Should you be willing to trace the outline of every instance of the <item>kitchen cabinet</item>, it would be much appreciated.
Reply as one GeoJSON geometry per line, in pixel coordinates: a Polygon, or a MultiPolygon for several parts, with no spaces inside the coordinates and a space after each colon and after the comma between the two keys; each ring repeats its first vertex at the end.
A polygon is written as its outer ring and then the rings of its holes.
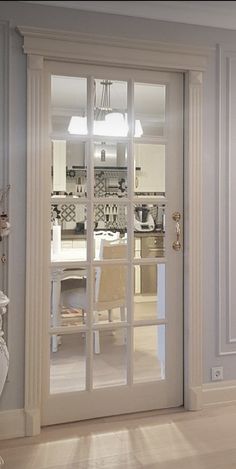
{"type": "MultiPolygon", "coordinates": [[[[156,236],[147,236],[142,238],[141,243],[141,258],[149,258],[164,257],[164,235],[160,235],[156,236]]],[[[145,265],[140,267],[141,273],[140,271],[141,283],[141,294],[157,294],[157,265],[145,265]]]]}
{"type": "MultiPolygon", "coordinates": [[[[159,234],[151,233],[153,234],[146,233],[139,234],[135,234],[135,259],[146,258],[151,258],[164,257],[164,233],[159,234]]],[[[135,265],[134,284],[134,290],[135,294],[143,294],[150,295],[157,294],[157,265],[135,265]]]]}
{"type": "Polygon", "coordinates": [[[154,192],[165,193],[165,145],[143,144],[135,144],[134,148],[135,156],[135,165],[141,169],[136,172],[135,189],[137,192],[146,193],[154,192]]]}
{"type": "Polygon", "coordinates": [[[52,190],[56,192],[65,191],[66,191],[66,141],[64,140],[53,140],[52,145],[53,172],[52,190]]]}

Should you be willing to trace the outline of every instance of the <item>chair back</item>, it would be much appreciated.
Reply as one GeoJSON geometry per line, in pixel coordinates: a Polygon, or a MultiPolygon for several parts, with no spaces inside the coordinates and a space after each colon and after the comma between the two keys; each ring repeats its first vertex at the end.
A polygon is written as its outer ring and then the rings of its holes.
{"type": "Polygon", "coordinates": [[[99,259],[100,258],[101,250],[101,242],[104,240],[108,241],[112,241],[118,239],[119,239],[119,232],[115,232],[107,231],[99,230],[101,231],[95,231],[94,234],[94,242],[95,254],[99,255],[99,259]]]}
{"type": "MultiPolygon", "coordinates": [[[[104,265],[96,269],[95,288],[95,301],[97,310],[111,309],[125,305],[126,299],[127,270],[126,266],[119,264],[114,264],[110,265],[104,265]]],[[[108,259],[127,259],[127,243],[119,239],[111,242],[102,240],[100,250],[101,254],[100,258],[105,260],[108,259]]]]}

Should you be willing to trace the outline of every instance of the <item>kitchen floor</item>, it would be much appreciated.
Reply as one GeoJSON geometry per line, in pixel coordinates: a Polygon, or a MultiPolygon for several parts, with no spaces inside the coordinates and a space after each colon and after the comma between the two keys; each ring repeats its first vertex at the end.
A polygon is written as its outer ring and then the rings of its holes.
{"type": "MultiPolygon", "coordinates": [[[[50,375],[50,389],[51,393],[55,393],[76,391],[85,389],[86,377],[86,336],[82,333],[62,335],[60,339],[60,344],[57,352],[51,352],[50,375]]],[[[121,329],[114,331],[102,331],[99,333],[100,345],[100,353],[93,356],[93,384],[94,388],[100,388],[110,386],[126,384],[127,360],[125,331],[121,329]]],[[[156,380],[162,378],[164,365],[160,360],[160,351],[158,347],[158,335],[159,331],[162,326],[135,327],[134,340],[134,382],[142,382],[156,380]]],[[[141,295],[136,297],[135,306],[135,319],[141,320],[147,318],[157,317],[157,306],[155,297],[141,295]]],[[[120,320],[120,315],[119,308],[113,311],[113,321],[120,320]]],[[[105,312],[100,314],[100,321],[104,320],[107,321],[107,313],[105,312]]]]}
{"type": "Polygon", "coordinates": [[[208,408],[198,412],[185,412],[181,410],[152,412],[106,418],[44,428],[40,436],[28,438],[22,438],[0,442],[0,453],[5,461],[4,469],[130,469],[236,469],[236,405],[222,407],[208,408]]]}

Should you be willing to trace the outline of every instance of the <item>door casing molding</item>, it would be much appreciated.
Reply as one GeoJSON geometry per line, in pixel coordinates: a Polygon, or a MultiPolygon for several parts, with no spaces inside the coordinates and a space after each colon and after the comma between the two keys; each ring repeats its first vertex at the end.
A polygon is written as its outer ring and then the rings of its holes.
{"type": "Polygon", "coordinates": [[[44,186],[48,178],[45,159],[45,141],[43,128],[44,122],[43,74],[45,60],[57,60],[68,62],[89,63],[95,65],[105,65],[152,70],[170,70],[184,73],[185,77],[185,192],[184,208],[185,220],[184,289],[184,405],[187,410],[197,410],[202,408],[202,312],[203,308],[202,291],[202,253],[203,249],[202,230],[202,105],[203,72],[206,68],[210,49],[195,48],[173,44],[116,38],[27,27],[17,27],[24,40],[23,48],[28,57],[27,66],[27,214],[26,291],[25,408],[26,436],[40,434],[41,409],[43,321],[45,305],[44,300],[48,288],[45,272],[49,270],[48,255],[48,238],[47,227],[49,212],[45,195],[44,186]]]}

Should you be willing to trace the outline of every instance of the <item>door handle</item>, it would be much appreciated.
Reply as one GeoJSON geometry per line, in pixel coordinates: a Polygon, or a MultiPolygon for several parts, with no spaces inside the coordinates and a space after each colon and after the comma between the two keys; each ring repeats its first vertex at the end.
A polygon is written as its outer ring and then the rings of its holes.
{"type": "Polygon", "coordinates": [[[175,240],[172,244],[172,248],[176,251],[179,251],[181,248],[180,238],[181,232],[180,225],[179,220],[180,222],[181,215],[179,212],[175,212],[172,214],[172,218],[176,223],[176,242],[175,240]]]}

